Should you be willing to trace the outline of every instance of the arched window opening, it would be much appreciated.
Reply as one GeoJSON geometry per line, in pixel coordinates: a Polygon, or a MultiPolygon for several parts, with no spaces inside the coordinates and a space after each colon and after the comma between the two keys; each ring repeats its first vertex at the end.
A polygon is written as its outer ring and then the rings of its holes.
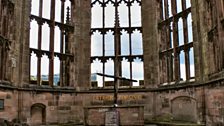
{"type": "MultiPolygon", "coordinates": [[[[141,12],[141,0],[92,0],[91,2],[92,12],[91,10],[92,16],[91,20],[92,22],[91,31],[92,35],[91,40],[91,55],[92,67],[91,71],[93,78],[98,80],[92,80],[93,83],[97,82],[98,87],[105,87],[113,85],[115,80],[112,78],[97,76],[96,73],[101,73],[107,75],[118,77],[125,77],[129,79],[133,79],[138,81],[143,80],[143,60],[142,35],[141,12]],[[138,61],[134,60],[137,58],[141,59],[138,61]],[[96,66],[98,68],[92,68],[96,66]],[[139,74],[139,68],[141,71],[139,74]],[[97,60],[100,62],[95,62],[97,60]]],[[[120,87],[129,86],[138,86],[141,84],[132,82],[118,81],[120,87]]]]}
{"type": "Polygon", "coordinates": [[[161,17],[162,21],[159,23],[159,27],[161,31],[161,35],[160,52],[160,83],[163,84],[173,84],[173,82],[190,81],[194,78],[194,68],[193,45],[193,37],[191,10],[191,5],[190,0],[162,0],[160,1],[161,7],[161,17]]]}
{"type": "Polygon", "coordinates": [[[31,84],[43,85],[58,86],[68,86],[68,72],[69,66],[65,65],[72,61],[73,55],[70,54],[70,47],[68,47],[69,43],[70,43],[68,38],[73,31],[73,26],[70,25],[71,20],[71,8],[72,4],[70,0],[32,0],[31,5],[32,3],[31,10],[31,19],[30,42],[30,51],[31,55],[30,70],[31,84]]]}

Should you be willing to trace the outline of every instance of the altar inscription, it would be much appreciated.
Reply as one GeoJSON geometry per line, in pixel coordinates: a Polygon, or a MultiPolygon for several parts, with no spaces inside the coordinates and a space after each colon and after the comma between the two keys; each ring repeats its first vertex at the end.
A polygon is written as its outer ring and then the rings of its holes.
{"type": "MultiPolygon", "coordinates": [[[[130,100],[128,101],[135,100],[142,100],[142,95],[119,95],[118,98],[118,100],[123,100],[127,101],[130,100]]],[[[98,96],[94,96],[94,100],[105,101],[110,101],[114,99],[114,96],[110,95],[96,95],[98,96]]]]}

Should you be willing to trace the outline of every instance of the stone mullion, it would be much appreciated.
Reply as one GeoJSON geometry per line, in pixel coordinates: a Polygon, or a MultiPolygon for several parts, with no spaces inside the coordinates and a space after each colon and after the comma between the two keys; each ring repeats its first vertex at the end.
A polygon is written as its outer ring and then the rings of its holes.
{"type": "MultiPolygon", "coordinates": [[[[166,76],[168,83],[170,83],[172,79],[171,80],[172,76],[171,78],[172,74],[172,60],[171,53],[167,53],[166,56],[166,74],[167,72],[166,76]]],[[[171,36],[170,38],[171,32],[170,27],[170,23],[166,24],[165,25],[165,30],[166,34],[165,39],[166,37],[165,44],[165,48],[166,50],[170,49],[171,42],[170,40],[171,36]]],[[[166,21],[169,17],[169,9],[168,0],[164,0],[164,5],[165,15],[165,19],[166,21]]]]}
{"type": "MultiPolygon", "coordinates": [[[[221,51],[222,57],[222,61],[221,59],[222,64],[221,68],[222,67],[223,70],[224,66],[224,43],[223,45],[224,41],[224,36],[223,38],[224,34],[224,28],[223,24],[220,24],[220,36],[219,34],[220,38],[220,41],[222,45],[221,44],[222,51],[221,49],[222,53],[221,51]]],[[[220,2],[220,7],[221,5],[220,9],[221,7],[220,14],[221,12],[220,16],[220,20],[218,21],[224,20],[224,1],[222,0],[220,2]]]]}
{"type": "Polygon", "coordinates": [[[5,38],[8,38],[8,27],[9,21],[9,17],[7,13],[8,12],[8,8],[7,5],[8,5],[7,3],[5,10],[4,8],[4,13],[5,15],[3,19],[3,34],[5,38]]]}
{"type": "MultiPolygon", "coordinates": [[[[172,59],[173,61],[171,53],[168,53],[167,51],[166,58],[166,70],[167,74],[166,77],[169,84],[172,80],[173,72],[172,72],[173,70],[172,65],[173,67],[172,59]]],[[[171,33],[170,23],[166,23],[168,24],[165,24],[166,39],[165,44],[165,48],[166,50],[170,49],[171,44],[172,44],[170,40],[171,36],[170,37],[171,33]]],[[[165,19],[166,21],[169,17],[169,7],[168,0],[164,0],[164,5],[165,15],[165,19]]]]}
{"type": "Polygon", "coordinates": [[[212,4],[212,11],[213,27],[211,28],[215,28],[215,29],[213,33],[213,40],[214,38],[213,42],[215,43],[214,48],[216,63],[216,72],[218,72],[222,70],[222,64],[221,66],[222,60],[221,60],[222,58],[221,45],[219,33],[219,21],[220,23],[219,16],[219,12],[218,8],[220,8],[217,6],[220,6],[216,3],[218,3],[217,1],[213,1],[212,4]]]}
{"type": "MultiPolygon", "coordinates": [[[[219,59],[217,51],[217,46],[218,42],[217,44],[217,39],[215,35],[215,34],[214,32],[213,39],[213,48],[214,58],[215,68],[215,72],[219,71],[218,62],[219,62],[218,57],[219,59]]],[[[215,27],[217,24],[217,19],[216,14],[217,14],[216,10],[214,6],[215,2],[214,4],[215,1],[210,1],[211,3],[211,16],[212,24],[210,29],[216,28],[215,27]]]]}
{"type": "MultiPolygon", "coordinates": [[[[120,39],[119,20],[118,9],[118,5],[119,7],[117,0],[115,0],[115,19],[114,34],[114,40],[115,54],[114,65],[115,63],[114,68],[114,74],[117,78],[118,77],[121,75],[121,64],[119,60],[119,57],[118,57],[120,54],[120,39]]],[[[121,81],[117,80],[115,85],[118,86],[120,82],[121,81]]]]}
{"type": "MultiPolygon", "coordinates": [[[[180,65],[179,62],[179,58],[178,43],[178,20],[174,18],[173,21],[173,41],[174,57],[174,73],[175,81],[179,81],[180,79],[180,67],[179,69],[180,65]]],[[[172,3],[171,7],[172,5],[172,13],[174,17],[177,13],[177,8],[176,1],[174,0],[170,1],[172,2],[171,5],[172,3]]]]}
{"type": "Polygon", "coordinates": [[[221,8],[222,16],[221,14],[223,20],[224,18],[224,1],[223,0],[219,1],[222,2],[220,4],[221,8]]]}
{"type": "Polygon", "coordinates": [[[3,42],[2,51],[2,57],[3,55],[2,62],[3,60],[2,65],[3,65],[2,70],[2,79],[5,80],[6,78],[6,71],[7,73],[6,68],[7,64],[6,66],[7,56],[7,52],[8,52],[6,48],[6,42],[3,42]]]}
{"type": "MultiPolygon", "coordinates": [[[[159,77],[160,81],[160,83],[164,83],[167,81],[165,81],[167,78],[167,72],[166,68],[167,68],[166,60],[167,58],[165,53],[160,53],[160,57],[159,68],[160,71],[159,72],[161,73],[159,77]]],[[[161,43],[159,44],[161,44],[160,51],[162,51],[166,50],[166,33],[167,35],[166,29],[166,25],[159,26],[160,28],[161,39],[161,43]]],[[[165,12],[165,5],[163,8],[163,2],[161,2],[165,0],[161,0],[159,1],[160,7],[160,18],[161,20],[165,20],[165,16],[167,14],[162,12],[165,12]]]]}
{"type": "MultiPolygon", "coordinates": [[[[3,11],[2,8],[3,10],[2,5],[2,0],[0,0],[0,17],[2,17],[3,17],[2,12],[3,11]]],[[[1,32],[2,28],[2,18],[0,20],[0,35],[2,34],[2,30],[1,32]]]]}
{"type": "MultiPolygon", "coordinates": [[[[5,39],[8,39],[8,36],[9,32],[8,31],[9,17],[7,13],[8,9],[8,2],[3,9],[3,17],[2,15],[3,19],[2,30],[2,34],[5,39]]],[[[6,40],[3,41],[2,50],[2,58],[3,56],[2,61],[3,61],[2,64],[3,65],[2,70],[2,79],[5,80],[6,78],[6,74],[7,70],[6,66],[7,67],[6,63],[7,59],[7,53],[6,44],[6,40]]]]}
{"type": "MultiPolygon", "coordinates": [[[[128,24],[129,28],[130,30],[131,28],[131,2],[132,1],[128,0],[128,19],[129,23],[128,21],[129,25],[128,24]]],[[[128,32],[129,36],[129,55],[132,55],[132,32],[128,32]]],[[[130,61],[130,69],[129,67],[130,71],[130,79],[133,79],[133,72],[132,74],[133,70],[132,65],[133,67],[132,61],[130,61]]]]}
{"type": "MultiPolygon", "coordinates": [[[[4,52],[2,52],[3,48],[1,44],[3,43],[3,40],[1,40],[2,38],[1,39],[2,31],[2,19],[4,18],[1,18],[0,21],[0,58],[2,59],[3,57],[2,53],[4,52]]],[[[3,61],[4,60],[0,60],[0,80],[2,80],[2,75],[3,73],[2,74],[3,70],[2,72],[3,66],[3,61]]],[[[3,12],[2,4],[2,0],[0,0],[0,17],[3,17],[2,11],[3,12]]]]}
{"type": "MultiPolygon", "coordinates": [[[[1,57],[0,64],[0,80],[4,79],[3,78],[3,47],[4,46],[0,45],[0,59],[1,57]]],[[[0,41],[1,42],[1,39],[0,41]]],[[[2,43],[0,43],[0,44],[1,44],[2,43]]]]}
{"type": "MultiPolygon", "coordinates": [[[[183,23],[184,37],[184,42],[185,46],[184,50],[185,54],[185,62],[186,76],[186,80],[189,80],[190,78],[190,65],[189,50],[191,49],[186,47],[186,46],[189,40],[188,37],[188,26],[187,19],[187,15],[185,15],[181,18],[183,19],[183,23]]],[[[186,9],[186,0],[182,0],[182,8],[184,12],[186,9]]]]}
{"type": "MultiPolygon", "coordinates": [[[[65,62],[64,60],[60,60],[60,86],[64,86],[65,84],[64,77],[65,79],[65,70],[64,72],[65,65],[64,67],[65,62]]],[[[65,53],[64,50],[64,37],[65,39],[64,34],[65,30],[64,32],[64,27],[63,27],[61,28],[60,29],[60,53],[63,53],[61,54],[65,53]]],[[[65,0],[61,0],[61,23],[64,24],[64,16],[65,4],[65,0]]]]}
{"type": "Polygon", "coordinates": [[[218,51],[219,65],[219,71],[221,71],[223,69],[224,65],[224,59],[223,52],[224,52],[223,45],[224,47],[223,41],[224,43],[223,34],[224,36],[223,31],[223,27],[221,23],[220,23],[223,18],[224,20],[223,16],[223,12],[222,8],[223,10],[222,5],[224,4],[220,1],[216,1],[215,6],[216,4],[217,18],[217,33],[218,39],[217,37],[218,41],[217,39],[218,45],[217,43],[218,47],[218,51]]]}
{"type": "MultiPolygon", "coordinates": [[[[41,57],[39,54],[37,57],[37,84],[40,85],[41,81],[41,57]]],[[[38,46],[37,44],[38,48],[39,52],[41,50],[42,42],[42,27],[43,23],[42,22],[38,22],[38,46]]],[[[43,0],[39,0],[39,17],[43,18],[42,17],[43,5],[43,0]]]]}
{"type": "Polygon", "coordinates": [[[50,21],[51,21],[50,26],[50,42],[49,49],[50,53],[49,60],[49,85],[52,86],[53,86],[54,74],[54,32],[55,28],[54,30],[55,26],[55,0],[51,0],[51,6],[50,21]]]}
{"type": "Polygon", "coordinates": [[[160,16],[161,20],[164,20],[163,16],[164,18],[164,15],[163,10],[166,8],[163,8],[163,2],[161,2],[165,0],[159,0],[159,4],[161,12],[160,10],[160,16]]]}
{"type": "MultiPolygon", "coordinates": [[[[103,29],[105,29],[105,6],[106,8],[105,0],[103,0],[103,5],[102,9],[103,9],[102,13],[103,19],[102,17],[102,22],[103,24],[102,23],[103,27],[102,25],[103,29]]],[[[106,32],[103,32],[102,37],[102,44],[103,50],[102,48],[103,56],[104,58],[105,56],[105,36],[106,32]]],[[[103,74],[105,74],[105,62],[104,61],[102,62],[103,66],[103,74]]],[[[105,87],[105,76],[102,77],[103,81],[103,87],[105,87]]]]}

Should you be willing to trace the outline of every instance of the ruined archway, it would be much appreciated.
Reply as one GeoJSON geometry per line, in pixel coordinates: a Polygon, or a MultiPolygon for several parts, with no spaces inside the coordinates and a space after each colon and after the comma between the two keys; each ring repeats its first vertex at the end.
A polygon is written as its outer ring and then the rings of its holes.
{"type": "Polygon", "coordinates": [[[37,125],[44,124],[46,121],[46,107],[45,105],[40,103],[35,103],[37,104],[33,104],[31,107],[31,121],[32,125],[37,125]]]}
{"type": "Polygon", "coordinates": [[[195,122],[197,121],[197,104],[196,99],[186,96],[181,96],[177,97],[171,100],[171,107],[172,105],[171,111],[173,115],[174,120],[178,121],[195,122]]]}

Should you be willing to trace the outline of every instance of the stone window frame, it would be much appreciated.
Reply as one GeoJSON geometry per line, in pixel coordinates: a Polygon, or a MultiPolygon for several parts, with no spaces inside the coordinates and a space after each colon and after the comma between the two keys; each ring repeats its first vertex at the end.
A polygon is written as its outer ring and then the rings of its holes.
{"type": "Polygon", "coordinates": [[[35,21],[38,25],[38,33],[37,31],[38,37],[38,44],[37,48],[30,48],[30,58],[33,52],[36,55],[37,59],[37,80],[33,80],[29,79],[31,84],[44,85],[54,86],[54,57],[58,57],[60,61],[60,80],[58,85],[56,86],[61,86],[61,87],[65,86],[69,86],[69,73],[68,75],[69,67],[69,62],[73,62],[73,55],[68,48],[69,38],[70,34],[74,32],[74,28],[71,24],[70,11],[73,8],[67,8],[67,15],[64,15],[65,3],[65,1],[70,1],[72,7],[73,1],[71,0],[58,0],[56,1],[61,1],[61,21],[59,22],[58,23],[55,19],[55,14],[56,14],[55,10],[57,9],[55,3],[56,0],[50,0],[51,9],[50,10],[50,18],[45,18],[41,15],[43,15],[43,0],[39,0],[39,14],[37,15],[30,14],[30,21],[35,21]],[[49,38],[50,38],[49,43],[49,50],[45,50],[41,49],[42,39],[42,27],[44,23],[48,24],[48,25],[50,29],[49,38]],[[41,81],[41,59],[43,55],[47,56],[49,60],[49,66],[48,81],[41,81]],[[56,27],[59,27],[60,33],[60,52],[55,52],[54,49],[54,43],[55,43],[54,39],[55,35],[54,32],[56,27]],[[66,23],[64,20],[66,17],[66,23]]]}
{"type": "MultiPolygon", "coordinates": [[[[161,73],[159,79],[160,77],[160,84],[166,84],[177,83],[181,81],[190,81],[196,77],[192,76],[191,77],[190,58],[190,49],[194,50],[193,45],[193,41],[189,43],[188,24],[188,17],[191,13],[191,7],[187,8],[187,4],[186,0],[181,0],[182,7],[181,5],[182,10],[179,12],[177,12],[177,1],[175,0],[171,0],[171,3],[167,3],[170,1],[168,0],[159,0],[160,4],[160,13],[161,21],[158,25],[159,31],[161,34],[161,39],[159,56],[160,60],[160,66],[159,68],[161,73]],[[184,54],[184,62],[185,68],[186,80],[181,79],[180,60],[180,54],[182,50],[184,54]],[[184,41],[183,45],[180,45],[178,36],[179,38],[178,24],[180,19],[182,19],[183,29],[183,37],[184,41]]],[[[192,31],[193,33],[193,29],[192,27],[192,31]]]]}
{"type": "Polygon", "coordinates": [[[5,109],[4,104],[4,99],[0,99],[0,111],[4,110],[5,109]],[[1,105],[2,105],[2,106],[1,107],[1,105]]]}
{"type": "MultiPolygon", "coordinates": [[[[96,3],[99,3],[103,9],[102,16],[103,14],[103,26],[99,28],[92,28],[91,26],[91,34],[92,36],[95,32],[99,32],[102,36],[102,41],[103,45],[102,50],[102,56],[91,56],[91,63],[93,63],[93,61],[98,60],[102,63],[103,67],[102,74],[105,74],[105,64],[106,64],[108,60],[110,60],[114,61],[114,76],[118,76],[118,77],[122,76],[122,60],[125,59],[130,63],[130,79],[133,79],[133,72],[132,63],[133,65],[135,59],[139,59],[143,63],[144,63],[143,54],[139,55],[136,55],[132,54],[132,45],[131,40],[133,31],[139,31],[142,35],[142,25],[138,27],[133,27],[131,23],[131,14],[132,14],[130,9],[133,3],[137,2],[141,8],[141,0],[94,0],[90,3],[92,8],[96,3]],[[112,56],[107,56],[105,53],[105,37],[109,31],[112,31],[114,36],[114,43],[115,43],[116,36],[120,36],[117,38],[121,38],[122,31],[126,31],[129,36],[129,47],[130,45],[129,51],[130,55],[121,55],[121,53],[116,50],[120,49],[121,51],[121,40],[119,41],[118,45],[120,45],[119,47],[114,46],[114,53],[116,53],[112,56]],[[129,22],[128,23],[128,27],[120,27],[119,20],[119,16],[118,12],[116,17],[116,10],[122,2],[124,2],[129,10],[128,11],[129,15],[130,14],[128,18],[129,22]],[[105,9],[107,5],[108,4],[112,4],[115,8],[115,23],[114,27],[106,27],[105,24],[105,9]],[[116,29],[116,18],[117,18],[118,25],[116,29]],[[120,71],[118,72],[115,71],[120,71]]],[[[119,81],[119,87],[129,87],[134,86],[132,82],[127,81],[123,80],[125,81],[119,81]]],[[[111,87],[114,85],[114,81],[106,81],[105,78],[107,77],[102,77],[103,83],[103,87],[111,87]]],[[[95,81],[93,81],[91,86],[93,87],[97,87],[98,83],[95,81]]],[[[143,80],[139,80],[139,86],[143,86],[144,85],[143,80]]]]}

